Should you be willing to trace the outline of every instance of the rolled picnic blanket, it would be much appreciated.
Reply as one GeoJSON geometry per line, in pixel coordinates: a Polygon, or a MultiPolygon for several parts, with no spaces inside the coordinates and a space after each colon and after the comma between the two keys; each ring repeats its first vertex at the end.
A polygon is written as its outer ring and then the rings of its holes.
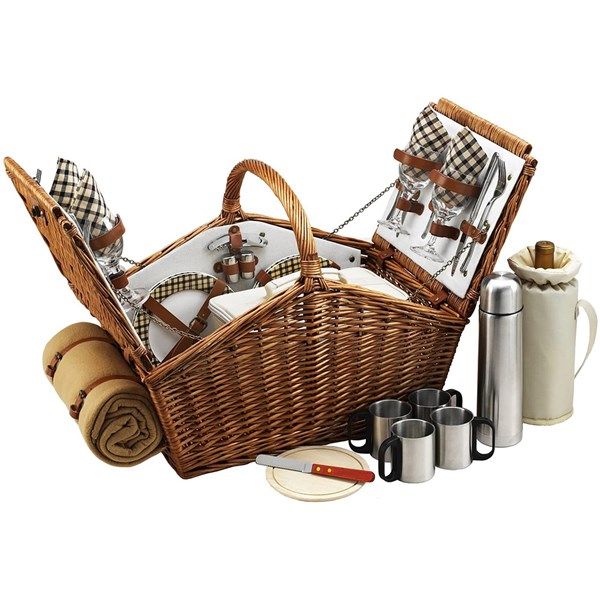
{"type": "Polygon", "coordinates": [[[118,350],[109,334],[95,324],[82,322],[68,326],[53,337],[46,345],[43,355],[43,364],[46,374],[71,415],[77,422],[84,439],[88,446],[97,457],[111,465],[120,466],[133,466],[160,452],[164,443],[161,427],[147,390],[141,383],[118,350]]]}

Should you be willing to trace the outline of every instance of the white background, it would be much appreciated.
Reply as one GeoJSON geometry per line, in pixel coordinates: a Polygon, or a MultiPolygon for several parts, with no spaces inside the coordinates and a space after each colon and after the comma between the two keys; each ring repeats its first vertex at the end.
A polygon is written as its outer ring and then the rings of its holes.
{"type": "MultiPolygon", "coordinates": [[[[63,155],[94,172],[109,203],[127,218],[126,254],[141,258],[216,215],[229,169],[242,157],[267,160],[287,178],[301,198],[314,225],[332,229],[396,176],[392,150],[405,143],[416,114],[430,101],[445,96],[531,141],[540,164],[498,265],[506,269],[506,257],[528,243],[548,237],[582,257],[581,295],[599,304],[596,160],[600,131],[597,107],[598,35],[596,18],[586,3],[353,2],[87,2],[13,2],[1,8],[0,154],[12,156],[31,172],[63,155]]],[[[47,339],[66,324],[89,318],[59,274],[6,177],[1,176],[3,271],[1,469],[0,595],[5,598],[175,598],[204,597],[327,598],[442,597],[447,598],[590,597],[597,588],[598,488],[598,351],[577,381],[575,417],[550,429],[526,426],[522,444],[461,472],[438,471],[431,482],[420,485],[373,483],[346,500],[325,504],[298,503],[278,495],[266,483],[263,469],[252,464],[184,482],[160,456],[130,470],[110,467],[94,458],[41,371],[41,351],[47,339]]],[[[466,327],[447,384],[462,389],[468,406],[475,406],[477,322],[466,327]]],[[[245,207],[275,215],[282,213],[264,187],[248,179],[242,197],[245,207]]],[[[346,232],[369,239],[383,207],[381,201],[346,232]]],[[[48,187],[52,174],[46,166],[43,182],[48,187]]]]}

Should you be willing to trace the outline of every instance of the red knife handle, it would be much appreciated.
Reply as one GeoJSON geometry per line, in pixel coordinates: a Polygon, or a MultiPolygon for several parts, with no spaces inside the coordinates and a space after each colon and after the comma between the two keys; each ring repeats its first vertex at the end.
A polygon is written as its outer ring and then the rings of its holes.
{"type": "Polygon", "coordinates": [[[311,472],[313,474],[330,477],[359,482],[371,482],[375,480],[375,475],[373,472],[359,469],[353,469],[327,465],[318,464],[314,463],[311,472]]]}

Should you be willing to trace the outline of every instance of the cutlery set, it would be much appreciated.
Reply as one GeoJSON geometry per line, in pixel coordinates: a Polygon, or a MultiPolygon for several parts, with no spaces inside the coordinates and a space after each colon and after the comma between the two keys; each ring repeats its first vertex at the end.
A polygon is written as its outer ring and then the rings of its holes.
{"type": "Polygon", "coordinates": [[[421,265],[428,270],[427,262],[445,264],[440,270],[435,272],[436,277],[451,264],[449,276],[453,278],[457,270],[467,279],[477,245],[485,245],[491,227],[490,216],[496,202],[504,195],[507,185],[507,172],[505,160],[496,149],[489,158],[477,137],[466,127],[451,135],[446,121],[442,122],[441,117],[428,105],[414,123],[412,136],[405,150],[396,150],[393,157],[399,162],[399,175],[391,207],[385,218],[379,220],[378,224],[392,233],[396,240],[388,238],[398,249],[405,250],[427,261],[421,265]],[[427,205],[430,211],[426,224],[419,236],[426,244],[407,243],[402,240],[414,239],[411,230],[418,227],[427,205]],[[452,257],[449,262],[445,252],[460,237],[452,257]],[[440,249],[440,239],[446,239],[444,253],[440,249]],[[409,226],[407,218],[411,213],[414,217],[409,226]],[[458,218],[465,212],[464,218],[458,218]],[[461,259],[466,254],[461,265],[461,259]]]}

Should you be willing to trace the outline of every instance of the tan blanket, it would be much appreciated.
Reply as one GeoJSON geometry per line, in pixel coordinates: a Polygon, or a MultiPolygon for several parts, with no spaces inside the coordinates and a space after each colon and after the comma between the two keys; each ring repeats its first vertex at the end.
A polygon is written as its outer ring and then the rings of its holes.
{"type": "Polygon", "coordinates": [[[162,431],[147,390],[139,381],[118,350],[112,343],[112,338],[99,326],[89,323],[78,323],[67,327],[54,336],[46,345],[43,355],[43,366],[56,391],[67,407],[72,417],[76,419],[84,439],[94,454],[107,463],[118,466],[131,466],[139,463],[159,452],[163,444],[162,431]]]}

